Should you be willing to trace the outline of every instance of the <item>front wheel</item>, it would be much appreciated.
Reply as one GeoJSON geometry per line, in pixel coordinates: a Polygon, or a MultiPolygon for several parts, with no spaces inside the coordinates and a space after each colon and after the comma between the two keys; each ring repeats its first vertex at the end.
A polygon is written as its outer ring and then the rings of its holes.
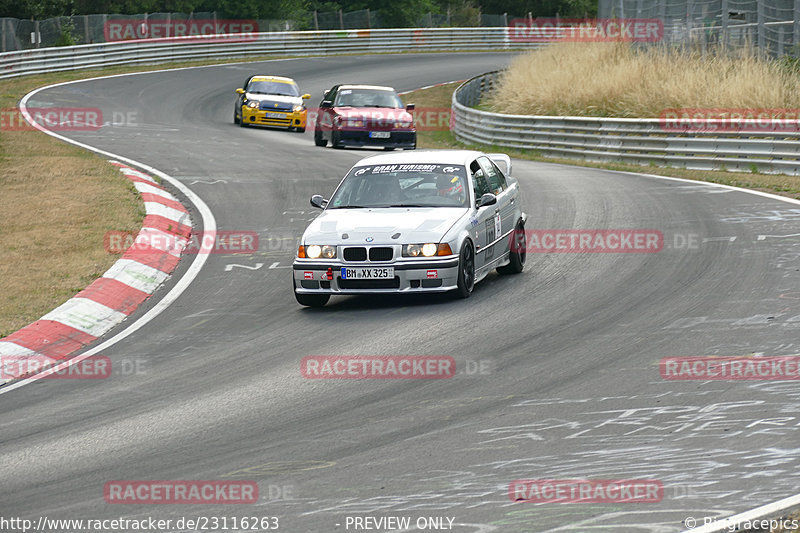
{"type": "Polygon", "coordinates": [[[234,112],[233,120],[234,124],[238,125],[240,122],[240,120],[236,112],[234,112]]]}
{"type": "Polygon", "coordinates": [[[475,259],[474,250],[471,242],[467,240],[462,246],[459,256],[459,265],[457,286],[456,293],[459,298],[468,298],[473,291],[475,279],[475,259]]]}
{"type": "Polygon", "coordinates": [[[523,271],[526,258],[527,241],[524,226],[520,220],[512,233],[511,240],[509,257],[510,261],[508,265],[497,268],[498,273],[505,275],[508,274],[517,274],[523,271]]]}
{"type": "Polygon", "coordinates": [[[331,133],[331,146],[336,149],[338,149],[342,148],[342,145],[340,141],[340,132],[334,129],[331,133]]]}
{"type": "Polygon", "coordinates": [[[305,127],[297,127],[296,130],[299,133],[305,133],[306,129],[305,127]]]}
{"type": "Polygon", "coordinates": [[[322,132],[319,130],[315,130],[314,135],[314,139],[315,145],[319,147],[323,147],[327,145],[327,140],[325,140],[322,136],[322,132]]]}

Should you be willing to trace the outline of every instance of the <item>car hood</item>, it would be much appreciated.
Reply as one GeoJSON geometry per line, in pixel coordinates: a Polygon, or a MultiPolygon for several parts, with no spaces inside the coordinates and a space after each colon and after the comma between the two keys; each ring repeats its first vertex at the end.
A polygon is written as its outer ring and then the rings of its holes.
{"type": "Polygon", "coordinates": [[[429,208],[372,208],[350,209],[327,209],[310,224],[303,236],[304,243],[311,244],[352,245],[401,244],[434,242],[439,243],[449,229],[461,218],[467,214],[469,208],[441,207],[429,208]],[[342,238],[346,234],[348,238],[342,238]]]}
{"type": "Polygon", "coordinates": [[[265,101],[287,103],[294,105],[302,104],[303,100],[299,95],[298,97],[273,94],[248,93],[246,95],[247,100],[255,100],[260,102],[265,101]]]}

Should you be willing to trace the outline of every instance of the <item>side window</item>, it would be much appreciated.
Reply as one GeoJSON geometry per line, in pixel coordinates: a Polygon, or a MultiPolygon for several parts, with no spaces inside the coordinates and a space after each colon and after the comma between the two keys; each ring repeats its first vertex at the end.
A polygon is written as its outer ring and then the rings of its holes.
{"type": "Polygon", "coordinates": [[[479,200],[482,195],[486,193],[491,192],[484,171],[478,163],[477,161],[473,161],[470,166],[474,187],[475,201],[479,200]]]}
{"type": "Polygon", "coordinates": [[[339,86],[338,85],[333,87],[329,90],[328,94],[323,96],[323,100],[328,100],[332,102],[335,100],[339,86]]]}
{"type": "Polygon", "coordinates": [[[507,184],[503,174],[491,160],[485,157],[478,158],[478,160],[482,169],[484,170],[488,183],[491,192],[495,194],[499,194],[507,188],[507,184]]]}

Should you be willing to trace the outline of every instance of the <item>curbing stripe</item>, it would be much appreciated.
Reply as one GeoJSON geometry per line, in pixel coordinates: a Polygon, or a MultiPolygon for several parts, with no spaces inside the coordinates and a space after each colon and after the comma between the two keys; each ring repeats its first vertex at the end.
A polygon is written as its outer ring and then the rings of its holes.
{"type": "Polygon", "coordinates": [[[146,213],[161,216],[179,224],[191,226],[188,215],[185,211],[181,211],[173,209],[170,207],[160,203],[154,202],[145,202],[146,213]]]}
{"type": "Polygon", "coordinates": [[[160,215],[151,214],[153,215],[146,215],[143,222],[143,227],[155,228],[168,233],[186,237],[190,236],[192,228],[188,225],[181,223],[177,223],[173,220],[164,217],[160,215]]]}
{"type": "Polygon", "coordinates": [[[146,206],[152,203],[157,203],[166,206],[183,213],[188,213],[181,203],[174,198],[166,198],[160,195],[149,193],[141,193],[141,196],[146,206]]]}
{"type": "Polygon", "coordinates": [[[40,319],[3,339],[55,359],[62,359],[73,352],[94,341],[96,337],[57,321],[40,319]]]}
{"type": "Polygon", "coordinates": [[[168,199],[172,200],[176,200],[174,196],[159,186],[148,183],[144,181],[133,181],[134,187],[141,193],[146,193],[161,196],[168,199]]]}
{"type": "Polygon", "coordinates": [[[73,297],[60,306],[43,316],[40,320],[50,320],[61,323],[83,332],[96,338],[100,336],[125,318],[125,314],[114,310],[102,304],[90,299],[73,297]]]}
{"type": "Polygon", "coordinates": [[[85,289],[77,294],[76,297],[89,299],[126,315],[131,314],[136,308],[139,305],[151,295],[127,285],[116,279],[101,277],[93,282],[85,289]]]}
{"type": "Polygon", "coordinates": [[[150,294],[168,278],[168,274],[156,269],[133,260],[125,259],[119,259],[102,277],[114,279],[122,283],[132,287],[140,291],[150,294]]]}

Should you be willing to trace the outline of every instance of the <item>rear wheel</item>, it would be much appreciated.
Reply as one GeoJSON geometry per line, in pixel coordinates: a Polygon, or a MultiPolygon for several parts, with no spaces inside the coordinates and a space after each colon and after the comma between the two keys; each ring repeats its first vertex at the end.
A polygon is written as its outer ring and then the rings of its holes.
{"type": "Polygon", "coordinates": [[[459,256],[459,265],[457,286],[456,293],[459,298],[468,298],[473,291],[475,279],[475,261],[474,250],[471,242],[467,240],[462,246],[459,256]]]}
{"type": "Polygon", "coordinates": [[[527,243],[524,226],[520,220],[512,233],[509,258],[511,262],[507,265],[497,268],[498,273],[503,274],[517,274],[523,271],[526,258],[526,253],[527,243]]]}
{"type": "Polygon", "coordinates": [[[327,140],[325,140],[322,136],[322,132],[319,130],[315,130],[314,135],[314,141],[316,146],[323,147],[327,145],[327,140]]]}

